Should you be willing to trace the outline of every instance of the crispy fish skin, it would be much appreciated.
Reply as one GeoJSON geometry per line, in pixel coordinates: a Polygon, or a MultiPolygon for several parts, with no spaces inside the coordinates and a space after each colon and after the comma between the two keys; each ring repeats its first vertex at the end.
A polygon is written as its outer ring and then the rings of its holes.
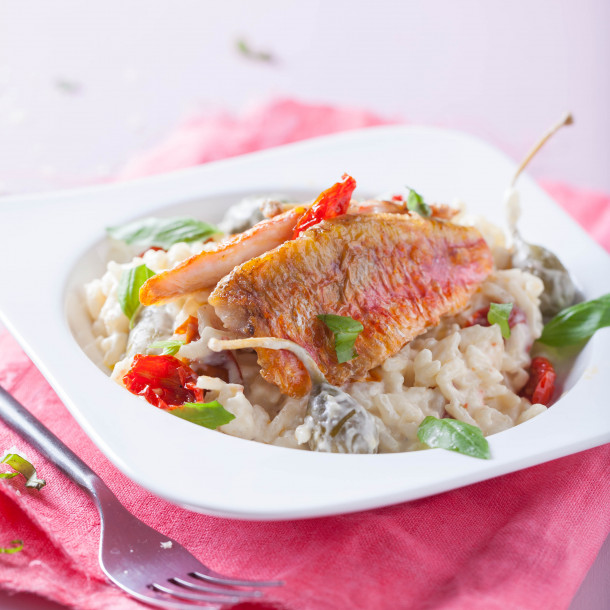
{"type": "MultiPolygon", "coordinates": [[[[269,336],[290,339],[307,349],[331,384],[339,386],[350,380],[363,380],[370,370],[400,350],[402,346],[438,322],[440,316],[455,313],[462,309],[478,286],[492,270],[492,257],[488,246],[477,229],[409,214],[381,214],[346,215],[327,220],[304,232],[301,236],[239,266],[219,282],[208,300],[227,327],[249,337],[269,336]],[[340,365],[335,354],[333,333],[316,316],[329,313],[350,317],[363,323],[364,329],[355,342],[357,357],[340,365]]],[[[279,386],[283,393],[296,397],[305,395],[310,389],[310,380],[299,360],[290,352],[257,349],[262,377],[279,386]]]]}
{"type": "Polygon", "coordinates": [[[276,247],[291,237],[296,224],[307,210],[303,207],[297,206],[270,219],[264,220],[245,232],[235,235],[228,240],[220,243],[212,250],[206,250],[182,262],[173,268],[154,275],[142,285],[139,294],[141,305],[157,305],[197,291],[211,288],[236,266],[248,260],[276,247]]]}

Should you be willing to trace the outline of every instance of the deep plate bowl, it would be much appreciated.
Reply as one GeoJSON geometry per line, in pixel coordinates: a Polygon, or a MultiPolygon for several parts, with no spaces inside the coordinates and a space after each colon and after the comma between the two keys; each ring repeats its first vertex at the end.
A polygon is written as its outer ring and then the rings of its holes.
{"type": "MultiPolygon", "coordinates": [[[[140,181],[46,195],[6,198],[0,202],[0,239],[5,287],[0,295],[1,317],[51,384],[88,435],[118,468],[146,489],[177,504],[200,512],[238,518],[275,519],[319,516],[371,508],[423,497],[517,470],[610,441],[610,420],[605,379],[610,376],[610,346],[608,330],[598,332],[576,359],[564,382],[564,395],[547,412],[519,426],[489,437],[492,460],[480,460],[441,450],[379,455],[338,455],[292,450],[243,440],[202,428],[158,410],[116,385],[100,369],[84,308],[82,284],[103,272],[105,260],[104,228],[142,216],[187,213],[212,222],[218,220],[225,206],[246,194],[284,193],[315,193],[336,182],[346,170],[358,180],[356,195],[386,192],[410,184],[431,201],[450,202],[457,198],[467,201],[469,210],[503,224],[502,195],[516,166],[497,150],[470,136],[453,131],[415,127],[382,127],[321,138],[140,181]]],[[[524,212],[520,225],[525,239],[544,245],[558,254],[579,280],[587,299],[610,292],[610,257],[528,177],[522,177],[519,188],[524,212]]]]}

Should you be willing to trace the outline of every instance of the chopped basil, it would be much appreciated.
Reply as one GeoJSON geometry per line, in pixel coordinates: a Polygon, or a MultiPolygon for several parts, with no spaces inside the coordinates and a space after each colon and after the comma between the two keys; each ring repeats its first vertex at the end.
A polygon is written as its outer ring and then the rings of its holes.
{"type": "Polygon", "coordinates": [[[162,349],[161,355],[175,355],[184,344],[184,340],[178,339],[171,339],[169,340],[163,340],[157,341],[149,345],[149,349],[162,349]]]}
{"type": "Polygon", "coordinates": [[[479,428],[461,421],[449,418],[439,419],[428,415],[420,424],[417,434],[420,441],[433,448],[441,448],[457,452],[469,456],[484,459],[490,459],[489,445],[479,428]]]}
{"type": "MultiPolygon", "coordinates": [[[[7,464],[16,471],[16,474],[8,473],[8,476],[4,476],[1,478],[11,478],[18,473],[22,474],[26,479],[25,487],[34,488],[40,490],[46,483],[44,479],[39,479],[37,476],[36,470],[31,463],[17,453],[7,453],[0,463],[7,464]]],[[[6,475],[7,473],[2,473],[6,475]]]]}
{"type": "Polygon", "coordinates": [[[513,307],[513,303],[490,303],[487,319],[490,325],[497,324],[500,328],[503,339],[508,339],[511,334],[509,323],[509,317],[513,307]]]}
{"type": "Polygon", "coordinates": [[[413,211],[417,213],[423,217],[429,217],[431,214],[431,210],[429,206],[425,203],[422,196],[414,190],[408,187],[409,191],[407,198],[407,210],[413,211]]]}
{"type": "Polygon", "coordinates": [[[235,419],[235,416],[224,408],[217,400],[207,403],[186,403],[183,405],[172,409],[168,412],[176,416],[201,426],[211,429],[215,429],[235,419]]]}
{"type": "Polygon", "coordinates": [[[588,339],[599,329],[610,326],[610,293],[598,298],[571,306],[563,310],[548,322],[544,327],[542,334],[538,341],[547,345],[557,347],[576,344],[588,339]]]}
{"type": "Polygon", "coordinates": [[[236,41],[236,45],[239,52],[247,58],[259,61],[268,63],[273,61],[273,57],[270,53],[262,51],[256,51],[252,49],[245,39],[241,38],[236,41]]]}
{"type": "Polygon", "coordinates": [[[10,544],[15,546],[7,547],[0,547],[0,553],[11,554],[19,552],[23,550],[24,546],[22,540],[12,540],[10,544]]]}
{"type": "Polygon", "coordinates": [[[197,241],[205,239],[220,232],[217,228],[209,223],[186,217],[174,217],[170,218],[148,218],[120,226],[106,228],[107,232],[115,239],[144,248],[154,246],[167,249],[176,243],[197,241]]]}
{"type": "Polygon", "coordinates": [[[332,429],[330,432],[330,435],[333,439],[337,436],[344,424],[352,417],[356,414],[356,409],[352,409],[342,418],[339,421],[332,429]]]}
{"type": "Polygon", "coordinates": [[[60,78],[55,81],[56,88],[61,91],[68,94],[76,94],[80,93],[82,89],[82,85],[77,81],[60,78]]]}
{"type": "Polygon", "coordinates": [[[121,275],[117,291],[117,295],[119,303],[123,312],[128,318],[130,322],[130,329],[132,328],[135,317],[140,307],[139,293],[141,286],[150,278],[156,274],[143,264],[137,267],[126,270],[121,275]]]}
{"type": "Polygon", "coordinates": [[[364,328],[362,324],[350,317],[331,314],[322,314],[317,316],[334,334],[335,342],[335,350],[338,362],[344,363],[358,356],[354,349],[354,345],[357,338],[364,328]]]}

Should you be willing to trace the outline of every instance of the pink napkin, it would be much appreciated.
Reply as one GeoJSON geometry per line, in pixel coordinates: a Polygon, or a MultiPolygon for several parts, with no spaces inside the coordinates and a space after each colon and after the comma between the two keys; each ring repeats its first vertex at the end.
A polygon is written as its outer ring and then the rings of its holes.
{"type": "MultiPolygon", "coordinates": [[[[344,516],[276,523],[241,522],[200,515],[178,508],[141,489],[116,470],[85,435],[10,335],[0,334],[0,382],[107,481],[122,503],[140,519],[182,543],[213,570],[245,577],[284,580],[287,586],[267,592],[266,602],[241,604],[235,608],[314,610],[405,608],[533,609],[567,607],[610,530],[610,446],[604,446],[486,482],[411,503],[344,516]]],[[[76,609],[124,609],[144,607],[106,582],[97,562],[99,519],[94,504],[57,469],[12,432],[0,424],[0,448],[18,447],[29,455],[48,484],[40,491],[24,489],[22,477],[0,481],[0,547],[19,537],[25,543],[22,553],[0,556],[0,587],[6,590],[34,592],[76,609]]],[[[133,161],[121,176],[125,178],[172,169],[325,133],[383,123],[382,119],[365,112],[307,105],[284,99],[264,106],[239,119],[226,115],[204,117],[191,121],[177,131],[164,146],[133,161]]],[[[610,197],[556,184],[544,184],[548,191],[606,247],[610,249],[610,197]]]]}

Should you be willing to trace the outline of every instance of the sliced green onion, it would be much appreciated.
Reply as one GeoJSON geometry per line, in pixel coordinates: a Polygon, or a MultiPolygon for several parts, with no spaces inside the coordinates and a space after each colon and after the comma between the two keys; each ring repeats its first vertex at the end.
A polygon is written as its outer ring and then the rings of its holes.
{"type": "Polygon", "coordinates": [[[0,463],[4,463],[8,465],[16,471],[16,474],[8,473],[11,476],[4,476],[1,478],[11,478],[18,473],[22,474],[26,479],[25,487],[30,488],[34,488],[40,490],[46,483],[46,481],[37,477],[36,469],[34,467],[31,463],[17,453],[7,453],[0,463]]]}
{"type": "Polygon", "coordinates": [[[22,540],[17,539],[11,541],[10,544],[15,546],[7,547],[0,547],[0,553],[9,554],[17,553],[23,550],[24,546],[22,540]]]}

